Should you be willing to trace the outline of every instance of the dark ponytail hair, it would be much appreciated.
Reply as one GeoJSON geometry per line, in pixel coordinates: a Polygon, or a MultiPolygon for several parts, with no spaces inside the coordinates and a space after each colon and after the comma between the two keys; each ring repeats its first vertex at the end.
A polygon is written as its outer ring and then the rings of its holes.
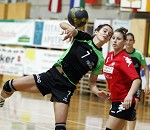
{"type": "Polygon", "coordinates": [[[135,41],[134,35],[131,33],[127,33],[126,36],[132,36],[133,40],[135,41]]]}
{"type": "Polygon", "coordinates": [[[99,25],[95,30],[95,31],[99,31],[101,29],[105,26],[107,26],[111,28],[113,31],[113,28],[108,24],[101,24],[103,25],[99,25]]]}
{"type": "Polygon", "coordinates": [[[128,31],[129,30],[123,27],[121,27],[117,29],[113,32],[120,32],[123,36],[124,40],[126,40],[127,35],[126,34],[128,31]]]}

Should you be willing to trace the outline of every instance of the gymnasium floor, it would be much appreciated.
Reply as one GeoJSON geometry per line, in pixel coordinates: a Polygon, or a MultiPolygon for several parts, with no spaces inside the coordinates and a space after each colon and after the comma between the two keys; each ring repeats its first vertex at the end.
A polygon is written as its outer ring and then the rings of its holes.
{"type": "MultiPolygon", "coordinates": [[[[0,108],[0,130],[54,130],[54,119],[53,104],[49,101],[50,95],[44,97],[39,94],[33,94],[16,92],[11,98],[7,99],[3,108],[0,108]]],[[[67,123],[67,129],[70,130],[103,130],[105,129],[105,125],[108,117],[108,114],[110,103],[109,101],[105,101],[91,94],[90,95],[86,93],[80,95],[77,91],[72,98],[72,101],[70,105],[70,109],[68,118],[67,123]]],[[[138,110],[137,115],[137,123],[136,130],[150,130],[150,105],[146,106],[142,106],[143,104],[141,103],[138,110]]],[[[128,130],[128,128],[125,129],[128,130]]]]}

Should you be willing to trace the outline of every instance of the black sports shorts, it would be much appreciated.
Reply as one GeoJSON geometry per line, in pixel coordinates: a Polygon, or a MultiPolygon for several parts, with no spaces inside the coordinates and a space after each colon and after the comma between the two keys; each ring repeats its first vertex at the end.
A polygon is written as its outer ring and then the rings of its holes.
{"type": "Polygon", "coordinates": [[[122,102],[112,102],[112,104],[110,110],[109,115],[119,118],[130,121],[132,121],[136,120],[136,110],[134,109],[135,105],[135,103],[132,103],[131,107],[129,109],[125,109],[123,106],[122,102]]]}
{"type": "Polygon", "coordinates": [[[71,96],[73,95],[74,91],[76,88],[76,86],[74,85],[65,77],[55,68],[51,68],[51,69],[44,73],[38,74],[33,75],[37,86],[39,90],[42,94],[44,96],[51,93],[52,95],[51,99],[49,99],[53,102],[61,102],[67,104],[71,103],[70,102],[71,96]]]}

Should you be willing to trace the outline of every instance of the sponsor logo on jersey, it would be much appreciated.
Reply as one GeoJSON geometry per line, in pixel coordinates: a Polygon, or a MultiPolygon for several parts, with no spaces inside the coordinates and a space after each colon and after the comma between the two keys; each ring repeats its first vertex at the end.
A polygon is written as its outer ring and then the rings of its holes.
{"type": "Polygon", "coordinates": [[[132,63],[132,61],[129,57],[123,56],[124,57],[126,62],[128,64],[128,68],[132,63]]]}
{"type": "Polygon", "coordinates": [[[121,102],[121,103],[118,107],[118,111],[115,113],[123,112],[121,111],[125,110],[125,107],[123,106],[123,102],[121,102]]]}
{"type": "Polygon", "coordinates": [[[40,75],[39,74],[35,75],[37,76],[37,83],[41,83],[40,75]]]}
{"type": "Polygon", "coordinates": [[[114,69],[114,66],[108,66],[104,65],[103,70],[103,72],[107,73],[112,74],[114,69]]]}
{"type": "Polygon", "coordinates": [[[137,62],[134,66],[135,68],[139,68],[139,66],[137,62]]]}
{"type": "Polygon", "coordinates": [[[86,62],[86,63],[90,69],[92,69],[94,65],[94,63],[89,61],[88,59],[86,62]]]}

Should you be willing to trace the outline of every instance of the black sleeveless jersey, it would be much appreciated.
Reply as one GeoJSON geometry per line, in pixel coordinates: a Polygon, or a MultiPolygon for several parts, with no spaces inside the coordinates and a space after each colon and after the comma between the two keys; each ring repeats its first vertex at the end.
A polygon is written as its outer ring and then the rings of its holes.
{"type": "Polygon", "coordinates": [[[76,84],[77,84],[84,74],[85,75],[88,71],[92,71],[93,74],[97,74],[98,75],[104,64],[104,59],[102,53],[102,48],[99,49],[93,42],[92,40],[93,38],[87,33],[78,30],[77,34],[73,39],[71,46],[68,48],[60,58],[54,65],[54,67],[57,66],[61,66],[63,70],[69,81],[75,85],[76,84]]]}

